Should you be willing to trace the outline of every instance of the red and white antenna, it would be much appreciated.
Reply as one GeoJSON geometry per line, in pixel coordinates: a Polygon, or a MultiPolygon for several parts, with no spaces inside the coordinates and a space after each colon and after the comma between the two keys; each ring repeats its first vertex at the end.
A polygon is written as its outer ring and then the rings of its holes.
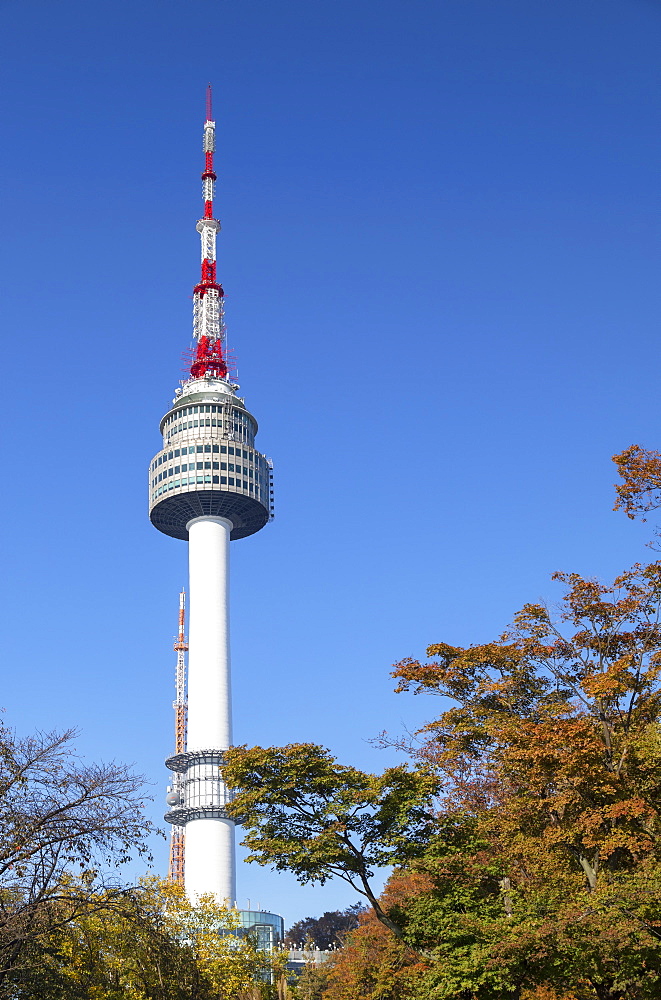
{"type": "Polygon", "coordinates": [[[216,280],[216,237],[221,227],[220,222],[213,218],[213,202],[216,177],[213,161],[215,146],[215,124],[212,113],[212,89],[209,83],[206,98],[206,117],[203,136],[203,149],[205,156],[205,168],[202,174],[204,209],[204,217],[198,221],[196,228],[201,237],[201,281],[194,287],[193,300],[193,335],[196,342],[190,376],[196,378],[210,375],[220,378],[227,378],[228,370],[225,348],[225,331],[223,301],[224,293],[222,287],[216,280]]]}

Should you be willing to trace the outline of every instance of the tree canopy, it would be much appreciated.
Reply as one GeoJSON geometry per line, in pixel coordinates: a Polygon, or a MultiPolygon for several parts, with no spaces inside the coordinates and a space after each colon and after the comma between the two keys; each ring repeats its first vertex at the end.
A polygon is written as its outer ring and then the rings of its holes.
{"type": "Polygon", "coordinates": [[[285,954],[270,957],[258,950],[256,942],[238,930],[238,914],[206,898],[193,908],[178,886],[149,877],[136,884],[122,882],[123,866],[131,857],[149,861],[147,838],[153,830],[143,813],[142,780],[122,764],[86,764],[76,755],[73,732],[42,734],[19,738],[7,727],[0,726],[0,996],[13,1000],[232,1000],[275,1000],[278,982],[282,985],[285,954]]]}
{"type": "Polygon", "coordinates": [[[371,883],[376,868],[400,864],[421,854],[436,824],[430,807],[438,782],[423,766],[413,770],[401,765],[376,776],[336,762],[325,748],[311,744],[292,744],[282,748],[233,747],[225,754],[224,778],[236,793],[229,812],[247,831],[243,842],[252,852],[248,860],[294,872],[302,883],[315,882],[322,884],[332,877],[340,877],[368,899],[376,914],[397,936],[402,932],[396,923],[383,911],[371,883]]]}
{"type": "Polygon", "coordinates": [[[38,734],[20,738],[4,725],[0,725],[0,983],[13,969],[20,968],[35,941],[88,912],[120,904],[125,891],[114,873],[131,857],[149,858],[147,839],[153,827],[143,814],[142,780],[122,764],[84,764],[75,753],[73,732],[38,734]]]}
{"type": "Polygon", "coordinates": [[[304,918],[294,923],[286,932],[284,942],[288,947],[293,948],[310,945],[319,950],[329,950],[340,947],[344,944],[348,932],[358,927],[358,916],[363,910],[362,904],[355,904],[343,910],[327,911],[317,918],[311,917],[304,918]]]}
{"type": "Polygon", "coordinates": [[[35,961],[30,968],[9,977],[7,995],[18,1000],[187,1000],[265,1000],[276,995],[270,983],[271,962],[250,937],[237,936],[238,918],[236,911],[218,905],[209,897],[193,909],[178,885],[151,878],[124,895],[121,907],[116,899],[100,900],[97,910],[90,909],[65,925],[52,930],[47,938],[35,943],[35,961]]]}

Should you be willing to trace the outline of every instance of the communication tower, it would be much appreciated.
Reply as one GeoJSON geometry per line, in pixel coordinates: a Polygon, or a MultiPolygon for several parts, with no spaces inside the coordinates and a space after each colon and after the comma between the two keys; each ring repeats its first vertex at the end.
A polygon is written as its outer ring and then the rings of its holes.
{"type": "Polygon", "coordinates": [[[213,216],[215,131],[209,86],[203,137],[205,167],[202,175],[204,212],[196,227],[201,236],[201,277],[193,292],[193,354],[189,375],[177,390],[171,407],[159,422],[163,445],[149,466],[149,511],[152,524],[166,535],[189,542],[189,586],[188,728],[186,749],[179,750],[165,762],[174,775],[165,820],[185,830],[185,889],[193,903],[202,893],[212,893],[220,902],[236,900],[234,824],[225,811],[230,796],[220,774],[224,751],[232,744],[229,624],[229,542],[257,533],[272,517],[272,465],[255,447],[258,423],[246,407],[229,372],[225,338],[224,291],[217,279],[216,240],[221,225],[213,216]]]}

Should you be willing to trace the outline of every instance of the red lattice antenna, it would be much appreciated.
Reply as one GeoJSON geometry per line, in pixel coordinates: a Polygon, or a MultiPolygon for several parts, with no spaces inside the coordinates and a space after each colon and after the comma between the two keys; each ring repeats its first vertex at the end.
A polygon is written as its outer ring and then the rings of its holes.
{"type": "Polygon", "coordinates": [[[212,89],[209,83],[206,94],[206,118],[204,126],[203,149],[205,156],[205,168],[202,174],[204,209],[204,216],[196,225],[201,237],[201,279],[194,289],[194,326],[193,335],[196,342],[193,363],[190,371],[193,378],[211,376],[224,379],[229,375],[225,353],[225,331],[223,307],[224,292],[216,277],[216,237],[221,225],[213,216],[213,202],[216,178],[213,159],[215,148],[215,123],[212,117],[212,89]]]}

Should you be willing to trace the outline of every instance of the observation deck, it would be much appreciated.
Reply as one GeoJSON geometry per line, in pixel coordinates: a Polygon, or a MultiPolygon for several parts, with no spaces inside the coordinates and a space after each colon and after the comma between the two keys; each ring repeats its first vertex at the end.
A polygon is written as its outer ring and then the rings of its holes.
{"type": "Polygon", "coordinates": [[[269,460],[255,449],[254,439],[258,429],[257,422],[236,392],[238,386],[218,377],[207,376],[187,381],[160,423],[164,445],[151,462],[149,472],[149,515],[154,526],[166,534],[184,540],[188,539],[187,524],[194,518],[207,516],[222,517],[232,522],[231,540],[246,537],[260,530],[273,516],[272,466],[269,460]]]}

